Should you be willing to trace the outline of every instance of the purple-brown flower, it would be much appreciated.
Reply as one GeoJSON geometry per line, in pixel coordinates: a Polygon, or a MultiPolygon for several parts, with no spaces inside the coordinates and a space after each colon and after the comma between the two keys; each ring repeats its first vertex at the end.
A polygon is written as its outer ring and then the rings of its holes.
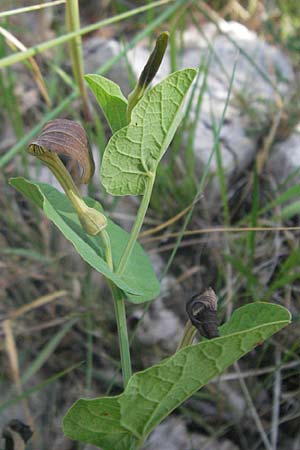
{"type": "Polygon", "coordinates": [[[83,127],[78,123],[74,121],[65,119],[56,119],[46,123],[38,137],[29,144],[28,151],[35,156],[42,160],[46,152],[51,152],[60,155],[66,156],[80,165],[83,171],[80,182],[87,185],[94,173],[95,167],[91,151],[88,142],[86,133],[83,127]]]}
{"type": "Polygon", "coordinates": [[[95,235],[99,234],[107,225],[107,219],[101,212],[93,208],[88,207],[82,198],[80,193],[72,178],[58,155],[63,155],[68,157],[80,165],[83,171],[81,178],[81,183],[88,183],[94,173],[94,163],[85,131],[81,125],[76,122],[65,119],[56,119],[47,123],[43,128],[39,136],[28,145],[28,152],[36,157],[46,164],[58,180],[72,204],[78,216],[81,225],[88,234],[95,235]]]}

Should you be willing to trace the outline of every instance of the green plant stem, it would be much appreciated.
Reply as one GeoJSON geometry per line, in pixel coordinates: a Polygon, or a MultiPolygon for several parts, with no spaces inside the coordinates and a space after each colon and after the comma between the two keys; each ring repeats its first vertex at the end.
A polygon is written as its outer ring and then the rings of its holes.
{"type": "MultiPolygon", "coordinates": [[[[86,87],[84,80],[83,56],[82,53],[82,40],[80,35],[79,35],[70,40],[69,44],[70,54],[72,62],[72,67],[75,80],[79,90],[82,102],[83,107],[83,111],[84,117],[86,121],[91,121],[91,116],[90,114],[88,97],[86,87]]],[[[66,25],[68,32],[74,32],[80,30],[80,20],[78,0],[66,0],[66,25]]]]}
{"type": "MultiPolygon", "coordinates": [[[[126,386],[132,374],[131,361],[128,335],[126,317],[125,305],[125,301],[124,296],[121,290],[111,281],[107,280],[109,285],[111,289],[114,300],[115,313],[117,325],[121,360],[121,365],[122,369],[124,388],[126,386]]],[[[106,230],[102,230],[99,234],[105,249],[105,258],[108,265],[112,271],[114,270],[113,266],[113,262],[111,249],[110,240],[109,236],[106,230]]]]}
{"type": "MultiPolygon", "coordinates": [[[[42,157],[38,157],[51,171],[54,175],[64,190],[67,196],[73,205],[73,197],[70,193],[77,196],[81,198],[81,195],[70,174],[62,162],[58,155],[52,152],[45,151],[42,155],[42,157]]],[[[32,151],[31,154],[35,155],[32,151]]]]}
{"type": "Polygon", "coordinates": [[[192,324],[190,320],[189,319],[185,326],[183,336],[179,345],[178,346],[176,351],[177,351],[187,346],[192,344],[194,338],[197,332],[197,330],[192,324]]]}
{"type": "Polygon", "coordinates": [[[126,247],[123,253],[116,271],[117,275],[122,275],[126,268],[127,264],[140,231],[148,208],[150,201],[153,187],[155,179],[155,174],[149,173],[148,181],[146,187],[145,192],[143,196],[142,201],[137,214],[135,222],[132,228],[128,242],[126,247]]]}
{"type": "Polygon", "coordinates": [[[118,332],[119,344],[120,351],[123,380],[124,388],[126,387],[130,378],[132,374],[131,361],[128,335],[126,317],[125,304],[125,300],[124,296],[122,292],[117,286],[110,282],[109,282],[112,292],[114,299],[115,312],[118,332]]]}
{"type": "MultiPolygon", "coordinates": [[[[124,385],[125,388],[132,373],[130,355],[129,342],[126,322],[125,301],[123,293],[114,285],[110,283],[115,302],[115,310],[118,329],[119,341],[124,385]]],[[[129,259],[143,223],[149,204],[155,179],[155,174],[149,174],[148,183],[134,224],[125,250],[120,260],[116,273],[120,275],[124,273],[129,259]]]]}
{"type": "Polygon", "coordinates": [[[114,270],[113,266],[113,262],[111,248],[110,240],[109,235],[105,229],[99,233],[99,235],[102,241],[105,251],[105,259],[108,265],[112,272],[114,270]]]}

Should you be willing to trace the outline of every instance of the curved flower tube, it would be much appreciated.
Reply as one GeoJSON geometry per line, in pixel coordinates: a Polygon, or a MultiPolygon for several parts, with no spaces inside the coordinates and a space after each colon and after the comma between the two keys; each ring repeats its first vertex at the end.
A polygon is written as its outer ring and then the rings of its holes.
{"type": "Polygon", "coordinates": [[[76,211],[81,224],[87,233],[92,235],[96,235],[102,231],[107,225],[107,219],[102,213],[95,209],[87,206],[82,198],[80,193],[71,176],[58,155],[65,155],[75,162],[79,163],[83,171],[80,182],[85,184],[89,182],[94,173],[95,168],[93,158],[88,143],[87,137],[84,129],[79,123],[65,119],[57,119],[47,123],[43,128],[39,136],[28,145],[28,152],[42,161],[50,169],[61,185],[76,211]]]}

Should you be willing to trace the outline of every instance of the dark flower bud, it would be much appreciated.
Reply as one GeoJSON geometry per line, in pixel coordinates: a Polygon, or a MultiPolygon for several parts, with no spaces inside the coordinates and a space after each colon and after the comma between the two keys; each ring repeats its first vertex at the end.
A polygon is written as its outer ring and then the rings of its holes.
{"type": "Polygon", "coordinates": [[[20,449],[21,450],[25,449],[25,445],[31,437],[33,433],[29,426],[25,424],[17,419],[13,419],[3,428],[2,435],[5,441],[5,450],[16,450],[20,449]]]}
{"type": "Polygon", "coordinates": [[[187,302],[186,309],[188,315],[191,322],[197,329],[201,335],[209,339],[219,336],[218,328],[217,313],[217,298],[215,293],[212,288],[209,288],[203,292],[205,293],[195,295],[187,302]]]}
{"type": "Polygon", "coordinates": [[[168,44],[169,34],[168,32],[163,32],[158,36],[155,47],[150,56],[140,76],[138,83],[140,87],[144,89],[151,83],[159,69],[168,44]]]}
{"type": "Polygon", "coordinates": [[[130,122],[131,114],[132,110],[141,98],[149,85],[154,78],[160,66],[168,44],[169,34],[168,32],[163,32],[158,36],[155,47],[153,51],[149,57],[147,62],[133,91],[129,94],[128,99],[127,114],[128,122],[130,122]]]}

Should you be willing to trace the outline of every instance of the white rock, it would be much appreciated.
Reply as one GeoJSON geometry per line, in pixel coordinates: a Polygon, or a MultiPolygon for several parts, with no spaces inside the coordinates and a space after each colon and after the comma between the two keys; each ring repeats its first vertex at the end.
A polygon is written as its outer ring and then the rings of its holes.
{"type": "MultiPolygon", "coordinates": [[[[86,74],[95,73],[99,68],[104,66],[110,59],[115,57],[121,52],[122,48],[118,41],[112,39],[108,40],[100,37],[95,36],[85,41],[83,46],[84,58],[84,69],[86,74]]],[[[129,68],[124,58],[121,59],[113,65],[113,66],[104,76],[111,79],[122,87],[124,93],[128,94],[129,88],[129,68]]]]}
{"type": "Polygon", "coordinates": [[[222,440],[218,441],[197,433],[189,433],[186,428],[184,421],[177,417],[170,417],[156,428],[150,437],[144,448],[148,450],[155,450],[159,449],[168,450],[181,450],[200,449],[205,448],[205,450],[237,450],[237,447],[231,442],[227,440],[222,440]]]}
{"type": "MultiPolygon", "coordinates": [[[[229,87],[229,82],[236,60],[237,62],[230,101],[225,120],[220,135],[220,146],[224,171],[229,181],[232,176],[239,176],[251,162],[255,155],[257,147],[256,136],[250,136],[247,131],[251,124],[251,119],[239,97],[244,99],[246,107],[255,109],[255,114],[260,116],[261,121],[265,120],[271,104],[274,106],[276,96],[273,87],[258,72],[257,68],[252,65],[242,52],[244,52],[255,61],[256,65],[274,81],[278,89],[283,93],[288,93],[289,85],[293,80],[292,66],[288,58],[277,49],[267,44],[240,24],[232,23],[225,23],[227,32],[242,50],[238,52],[236,46],[223,35],[218,35],[212,42],[214,53],[211,60],[207,82],[207,87],[204,95],[196,132],[194,149],[197,166],[197,174],[199,178],[210,156],[214,143],[214,136],[212,128],[212,112],[216,123],[220,123],[229,87]],[[276,74],[280,73],[280,80],[286,81],[278,81],[276,74]]],[[[183,66],[188,67],[197,61],[197,55],[203,55],[203,45],[199,38],[198,50],[196,39],[189,40],[189,30],[186,34],[190,46],[186,51],[183,58],[183,66]]],[[[215,178],[211,186],[209,198],[215,200],[219,193],[218,182],[215,178]]],[[[215,173],[217,168],[216,158],[214,155],[210,168],[210,173],[215,173]]],[[[208,197],[208,189],[205,196],[208,197]]]]}
{"type": "MultiPolygon", "coordinates": [[[[152,303],[149,310],[138,327],[137,335],[140,342],[144,345],[154,346],[158,345],[165,350],[170,352],[174,352],[179,342],[181,335],[179,330],[183,330],[183,326],[174,311],[174,310],[166,308],[161,298],[159,298],[152,303]]],[[[136,312],[137,317],[138,319],[138,312],[136,312]]]]}
{"type": "MultiPolygon", "coordinates": [[[[285,140],[276,144],[272,149],[267,165],[267,169],[271,172],[278,183],[282,183],[286,182],[289,176],[294,172],[300,169],[300,129],[298,132],[297,130],[292,134],[285,140]]],[[[296,178],[291,181],[292,184],[299,183],[299,173],[296,178]]]]}

